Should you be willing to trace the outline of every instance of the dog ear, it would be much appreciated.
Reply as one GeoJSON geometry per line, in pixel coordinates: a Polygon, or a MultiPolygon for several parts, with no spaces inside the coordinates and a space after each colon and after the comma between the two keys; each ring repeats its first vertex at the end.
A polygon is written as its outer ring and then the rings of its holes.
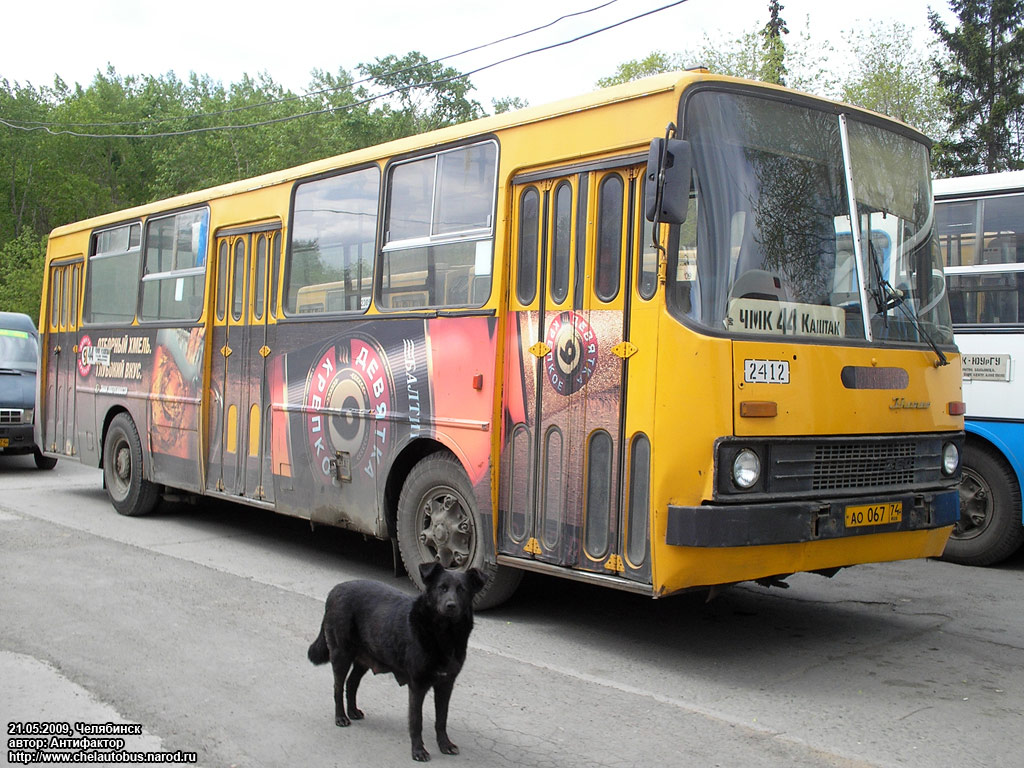
{"type": "Polygon", "coordinates": [[[467,570],[467,575],[469,579],[469,583],[471,590],[474,594],[478,592],[483,588],[487,581],[487,575],[481,570],[475,567],[467,570]]]}
{"type": "Polygon", "coordinates": [[[425,584],[429,584],[441,574],[444,570],[443,566],[438,561],[432,561],[430,562],[422,563],[419,567],[420,574],[425,584]]]}

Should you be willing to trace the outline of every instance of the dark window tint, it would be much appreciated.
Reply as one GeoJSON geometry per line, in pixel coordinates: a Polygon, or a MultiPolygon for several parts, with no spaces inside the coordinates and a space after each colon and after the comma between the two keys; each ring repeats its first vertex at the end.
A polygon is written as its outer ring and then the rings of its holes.
{"type": "Polygon", "coordinates": [[[599,195],[598,232],[595,278],[595,294],[603,301],[609,301],[615,298],[619,290],[621,253],[622,247],[622,214],[624,190],[622,179],[616,173],[606,177],[601,183],[599,195]]]}
{"type": "Polygon", "coordinates": [[[561,303],[567,298],[569,288],[571,253],[572,203],[572,188],[568,182],[563,182],[557,188],[554,199],[554,224],[552,238],[551,296],[556,303],[561,303]]]}
{"type": "Polygon", "coordinates": [[[586,548],[591,557],[601,557],[607,552],[609,545],[612,484],[612,439],[606,431],[597,431],[590,438],[587,458],[586,481],[586,548]]]}
{"type": "Polygon", "coordinates": [[[538,231],[539,227],[539,194],[537,188],[529,187],[522,193],[520,204],[517,292],[517,298],[521,304],[530,304],[536,298],[539,245],[538,231]]]}

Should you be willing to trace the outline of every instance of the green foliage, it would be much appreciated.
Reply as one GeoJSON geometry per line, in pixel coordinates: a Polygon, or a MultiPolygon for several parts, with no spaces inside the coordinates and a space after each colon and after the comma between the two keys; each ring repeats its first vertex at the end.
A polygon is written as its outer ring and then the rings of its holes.
{"type": "Polygon", "coordinates": [[[463,122],[484,116],[481,104],[466,97],[473,86],[455,69],[430,61],[419,52],[412,52],[403,57],[390,55],[359,66],[360,71],[373,79],[374,87],[360,90],[364,98],[371,95],[379,97],[370,114],[371,120],[377,124],[380,132],[379,141],[407,136],[463,122]]]}
{"type": "Polygon", "coordinates": [[[525,108],[529,106],[529,102],[524,98],[511,96],[494,99],[492,101],[493,114],[500,114],[525,108]]]}
{"type": "Polygon", "coordinates": [[[1024,168],[1024,19],[1024,0],[950,0],[950,5],[957,15],[960,24],[954,29],[948,28],[934,11],[929,13],[929,25],[948,52],[948,60],[935,62],[935,70],[939,81],[945,89],[945,102],[950,114],[950,136],[938,143],[936,163],[942,172],[952,174],[979,173],[1024,168]]]}
{"type": "Polygon", "coordinates": [[[677,54],[672,55],[659,51],[654,51],[645,58],[625,62],[619,65],[613,75],[599,79],[596,84],[599,89],[632,81],[656,74],[678,70],[685,66],[681,56],[677,54]]]}
{"type": "Polygon", "coordinates": [[[33,318],[38,328],[42,281],[46,244],[46,238],[35,234],[26,227],[18,237],[9,240],[0,247],[0,310],[24,313],[33,318]]]}
{"type": "Polygon", "coordinates": [[[868,32],[852,30],[847,34],[854,55],[849,79],[843,84],[840,95],[842,100],[892,117],[912,125],[931,137],[944,135],[947,131],[946,116],[942,102],[943,91],[933,76],[932,63],[926,54],[915,49],[912,28],[897,23],[888,28],[873,28],[868,32]]]}
{"type": "Polygon", "coordinates": [[[786,76],[788,72],[785,61],[786,49],[782,36],[790,33],[786,23],[781,17],[781,11],[783,7],[778,0],[769,0],[769,20],[760,32],[764,57],[760,80],[767,82],[786,86],[786,76]]]}
{"type": "MultiPolygon", "coordinates": [[[[0,119],[12,125],[0,124],[0,240],[3,309],[15,310],[9,303],[34,286],[28,301],[33,317],[38,311],[42,258],[38,240],[57,225],[327,157],[369,145],[483,116],[482,106],[468,96],[474,86],[456,70],[430,61],[413,51],[403,57],[388,55],[358,69],[377,81],[358,83],[349,72],[313,71],[307,93],[297,96],[263,73],[226,85],[194,72],[184,81],[172,73],[125,77],[110,67],[85,87],[55,80],[52,86],[38,88],[0,79],[0,119]],[[23,271],[36,272],[30,281],[23,271]]],[[[509,97],[507,107],[525,106],[525,102],[509,97]]]]}

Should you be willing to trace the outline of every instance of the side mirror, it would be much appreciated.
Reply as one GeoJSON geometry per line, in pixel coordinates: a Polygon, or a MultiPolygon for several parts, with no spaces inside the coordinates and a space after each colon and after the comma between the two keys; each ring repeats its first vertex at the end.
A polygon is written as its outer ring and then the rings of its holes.
{"type": "Polygon", "coordinates": [[[659,223],[680,224],[685,221],[687,213],[693,161],[691,148],[689,142],[684,140],[656,138],[651,142],[645,179],[645,216],[648,221],[659,223]]]}

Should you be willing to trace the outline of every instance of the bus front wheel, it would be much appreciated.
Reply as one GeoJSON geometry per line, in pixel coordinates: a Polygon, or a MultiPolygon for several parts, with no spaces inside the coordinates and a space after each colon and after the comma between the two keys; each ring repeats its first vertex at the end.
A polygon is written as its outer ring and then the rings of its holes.
{"type": "Polygon", "coordinates": [[[1024,528],[1021,517],[1021,492],[1012,468],[998,455],[989,449],[977,444],[973,444],[964,450],[962,483],[960,489],[960,517],[945,548],[942,559],[966,565],[985,566],[997,563],[1012,555],[1024,541],[1024,528]]]}
{"type": "Polygon", "coordinates": [[[404,565],[412,580],[421,591],[424,587],[418,570],[421,563],[437,561],[447,568],[465,570],[475,566],[487,574],[487,582],[474,599],[474,607],[479,610],[500,604],[511,596],[521,580],[522,571],[487,563],[487,539],[491,531],[483,531],[477,513],[473,489],[463,468],[453,456],[443,453],[435,453],[424,458],[415,465],[403,484],[398,503],[397,534],[399,549],[404,565]]]}
{"type": "Polygon", "coordinates": [[[104,441],[103,470],[106,489],[113,506],[121,515],[132,516],[146,515],[155,508],[160,499],[160,487],[143,477],[143,452],[137,429],[129,414],[120,412],[111,422],[104,441]]]}

